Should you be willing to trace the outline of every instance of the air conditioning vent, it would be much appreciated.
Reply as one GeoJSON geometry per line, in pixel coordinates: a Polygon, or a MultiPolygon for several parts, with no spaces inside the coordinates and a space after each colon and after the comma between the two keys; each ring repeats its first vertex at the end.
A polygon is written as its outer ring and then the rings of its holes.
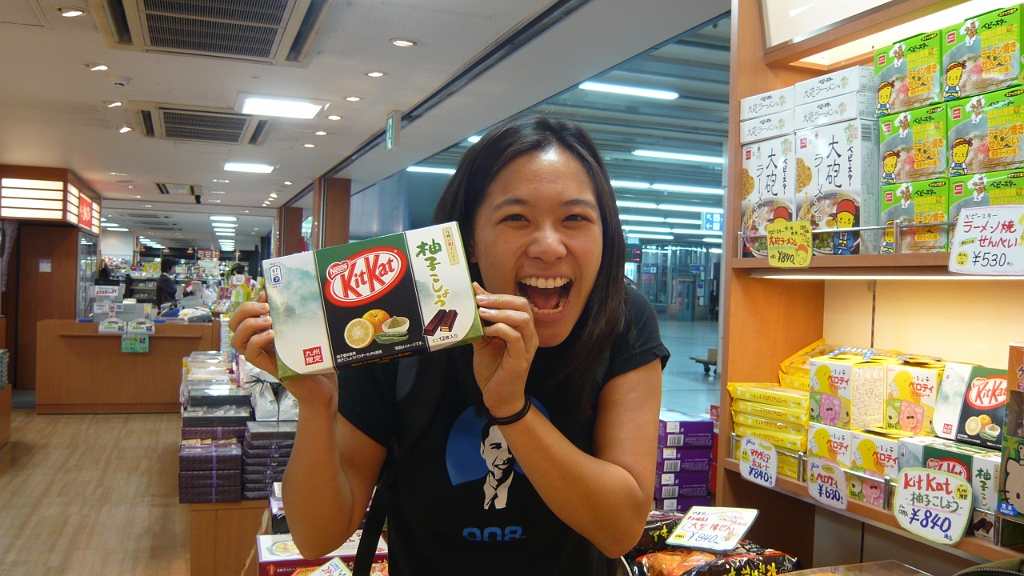
{"type": "Polygon", "coordinates": [[[134,219],[169,219],[170,217],[165,215],[142,213],[126,213],[127,217],[134,219]]]}
{"type": "Polygon", "coordinates": [[[188,195],[195,196],[201,194],[201,186],[196,185],[169,183],[161,183],[155,183],[160,193],[166,195],[188,195]]]}
{"type": "Polygon", "coordinates": [[[93,0],[102,2],[104,15],[95,10],[97,24],[109,47],[145,51],[237,59],[295,66],[303,63],[332,0],[93,0]]]}
{"type": "Polygon", "coordinates": [[[152,111],[148,110],[142,110],[141,115],[143,126],[144,127],[143,131],[145,135],[150,137],[155,136],[155,132],[152,114],[152,111]]]}
{"type": "Polygon", "coordinates": [[[259,120],[248,142],[251,145],[261,145],[265,140],[267,133],[267,128],[269,125],[269,120],[259,120]]]}
{"type": "Polygon", "coordinates": [[[136,119],[140,130],[148,136],[164,139],[234,145],[261,144],[268,130],[269,120],[258,120],[252,116],[208,108],[194,108],[190,109],[177,106],[157,103],[129,101],[127,107],[136,119]]]}

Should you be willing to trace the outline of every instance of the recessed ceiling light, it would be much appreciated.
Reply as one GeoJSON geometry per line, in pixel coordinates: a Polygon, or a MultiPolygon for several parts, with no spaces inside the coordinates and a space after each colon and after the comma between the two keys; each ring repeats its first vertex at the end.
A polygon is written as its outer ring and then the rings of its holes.
{"type": "Polygon", "coordinates": [[[112,108],[121,106],[122,104],[121,102],[117,101],[107,104],[108,109],[109,108],[112,108]]]}
{"type": "Polygon", "coordinates": [[[134,189],[136,187],[133,185],[123,185],[122,188],[130,189],[134,189]]]}
{"type": "Polygon", "coordinates": [[[212,182],[217,183],[229,183],[230,181],[231,180],[221,179],[213,179],[212,182]]]}
{"type": "Polygon", "coordinates": [[[286,186],[289,186],[293,184],[291,181],[285,181],[282,183],[286,186]]]}
{"type": "Polygon", "coordinates": [[[273,199],[278,197],[278,194],[275,192],[271,192],[273,193],[270,193],[269,197],[273,199]]]}
{"type": "Polygon", "coordinates": [[[254,231],[259,231],[259,228],[254,228],[254,231]]]}
{"type": "Polygon", "coordinates": [[[235,222],[238,220],[237,217],[231,216],[209,216],[210,221],[216,221],[235,222]]]}
{"type": "Polygon", "coordinates": [[[335,115],[330,115],[332,116],[328,116],[328,120],[336,121],[341,119],[341,116],[335,115]]]}
{"type": "Polygon", "coordinates": [[[307,119],[313,119],[324,105],[304,100],[263,97],[246,97],[243,102],[242,113],[255,115],[307,119]]]}
{"type": "Polygon", "coordinates": [[[127,173],[113,172],[108,173],[111,175],[118,176],[127,176],[127,173]]]}
{"type": "Polygon", "coordinates": [[[130,230],[126,228],[122,228],[118,227],[119,228],[106,228],[107,231],[111,231],[126,232],[130,230]]]}
{"type": "Polygon", "coordinates": [[[101,64],[95,64],[93,65],[88,65],[91,71],[104,71],[108,70],[108,66],[101,64]]]}
{"type": "Polygon", "coordinates": [[[228,162],[224,164],[224,170],[231,171],[257,173],[269,173],[273,171],[275,167],[270,165],[253,163],[228,162]]]}
{"type": "Polygon", "coordinates": [[[411,47],[417,45],[417,43],[415,40],[404,38],[394,38],[389,41],[393,44],[398,47],[411,47]]]}
{"type": "Polygon", "coordinates": [[[361,100],[361,98],[356,96],[350,96],[345,98],[346,101],[352,102],[356,102],[361,100]]]}
{"type": "Polygon", "coordinates": [[[725,159],[718,157],[690,154],[648,150],[635,150],[631,153],[637,156],[664,159],[715,164],[723,164],[725,159]]]}
{"type": "Polygon", "coordinates": [[[142,197],[139,195],[133,196],[137,199],[139,199],[142,197]]]}
{"type": "Polygon", "coordinates": [[[663,90],[658,90],[617,85],[593,82],[584,82],[578,88],[585,90],[598,91],[618,94],[647,97],[651,98],[668,100],[678,98],[679,94],[675,92],[663,90]]]}
{"type": "Polygon", "coordinates": [[[152,205],[147,204],[147,205],[142,206],[145,208],[152,208],[152,205]]]}
{"type": "Polygon", "coordinates": [[[321,136],[329,134],[325,131],[321,131],[323,130],[315,132],[315,135],[321,136]]]}
{"type": "Polygon", "coordinates": [[[221,200],[217,199],[209,199],[208,202],[213,203],[221,203],[221,200]]]}
{"type": "Polygon", "coordinates": [[[124,126],[119,129],[119,132],[123,134],[128,132],[132,131],[132,128],[127,126],[124,126]]]}
{"type": "Polygon", "coordinates": [[[377,71],[373,71],[366,73],[367,76],[373,78],[380,78],[385,76],[387,75],[383,72],[377,71]]]}
{"type": "Polygon", "coordinates": [[[315,145],[310,143],[306,143],[305,145],[304,143],[304,147],[309,148],[314,148],[315,146],[315,145]]]}
{"type": "Polygon", "coordinates": [[[101,222],[105,222],[107,221],[106,218],[102,217],[100,218],[101,222]]]}
{"type": "Polygon", "coordinates": [[[217,190],[210,190],[206,192],[209,194],[225,194],[225,191],[217,190]]]}
{"type": "Polygon", "coordinates": [[[239,212],[247,214],[251,211],[247,210],[242,210],[239,212]]]}
{"type": "Polygon", "coordinates": [[[76,7],[64,6],[60,6],[55,9],[64,17],[68,18],[72,18],[80,16],[86,13],[85,9],[76,7]]]}

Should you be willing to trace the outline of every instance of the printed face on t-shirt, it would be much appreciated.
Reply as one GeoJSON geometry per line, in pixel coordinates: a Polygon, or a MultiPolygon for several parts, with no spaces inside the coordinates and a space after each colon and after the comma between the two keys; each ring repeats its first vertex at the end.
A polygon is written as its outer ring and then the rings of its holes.
{"type": "Polygon", "coordinates": [[[490,474],[498,480],[511,473],[515,460],[500,430],[497,426],[491,426],[487,436],[481,443],[480,454],[487,464],[490,474]]]}

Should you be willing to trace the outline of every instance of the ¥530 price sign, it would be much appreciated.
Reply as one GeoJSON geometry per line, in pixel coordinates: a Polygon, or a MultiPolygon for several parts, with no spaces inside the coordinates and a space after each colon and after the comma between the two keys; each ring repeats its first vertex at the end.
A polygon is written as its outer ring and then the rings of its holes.
{"type": "Polygon", "coordinates": [[[955,273],[981,275],[1024,275],[1024,205],[1005,205],[1003,206],[987,206],[963,209],[960,213],[950,248],[949,270],[955,273]]]}
{"type": "Polygon", "coordinates": [[[897,520],[902,527],[912,533],[932,541],[944,544],[956,544],[962,537],[971,517],[973,499],[971,485],[960,476],[941,471],[922,468],[905,468],[900,472],[897,481],[894,511],[897,520]]]}

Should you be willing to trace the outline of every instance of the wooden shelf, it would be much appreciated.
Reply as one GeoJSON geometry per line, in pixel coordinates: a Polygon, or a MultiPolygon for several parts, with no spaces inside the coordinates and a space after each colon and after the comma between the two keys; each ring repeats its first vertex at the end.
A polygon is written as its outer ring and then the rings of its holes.
{"type": "MultiPolygon", "coordinates": [[[[948,251],[937,253],[914,253],[883,255],[872,254],[841,256],[829,255],[812,257],[810,268],[842,268],[851,269],[874,268],[924,268],[947,269],[949,258],[948,251]]],[[[743,258],[733,257],[730,262],[731,269],[762,269],[779,270],[769,265],[767,258],[743,258]]]]}
{"type": "MultiPolygon", "coordinates": [[[[940,549],[954,548],[961,553],[967,554],[990,561],[1020,558],[1024,558],[1024,545],[1011,548],[1000,547],[987,540],[972,536],[965,536],[956,546],[946,546],[918,538],[903,529],[891,512],[857,501],[850,501],[845,512],[828,508],[852,518],[889,530],[904,537],[913,539],[940,549]]],[[[806,484],[785,476],[779,476],[774,490],[811,504],[818,505],[818,502],[809,496],[806,484]]],[[[723,458],[720,465],[724,469],[739,474],[739,462],[733,459],[723,458]]]]}

